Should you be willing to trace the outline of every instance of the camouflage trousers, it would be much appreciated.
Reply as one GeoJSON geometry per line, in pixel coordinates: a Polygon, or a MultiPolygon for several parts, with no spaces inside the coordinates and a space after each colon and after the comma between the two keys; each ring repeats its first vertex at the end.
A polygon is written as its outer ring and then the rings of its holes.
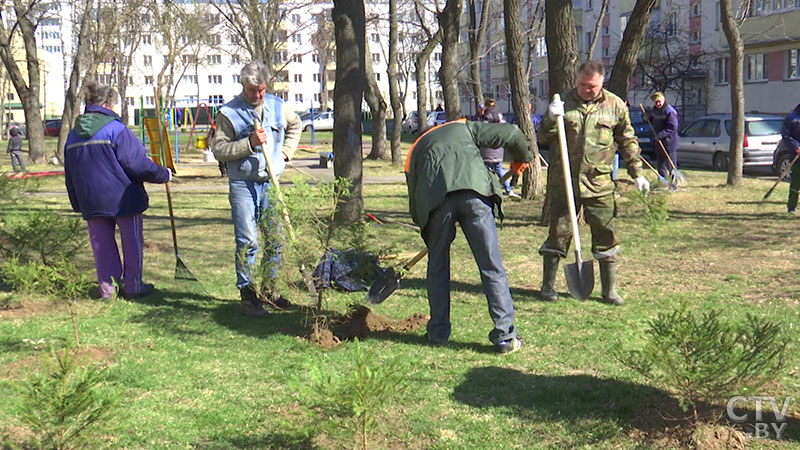
{"type": "MultiPolygon", "coordinates": [[[[619,245],[614,230],[614,219],[616,215],[616,204],[614,194],[612,193],[604,196],[591,198],[581,198],[576,195],[576,210],[583,206],[583,215],[586,222],[590,225],[592,237],[592,255],[597,260],[614,261],[619,250],[619,245]]],[[[557,255],[563,258],[567,256],[572,238],[571,223],[565,196],[563,192],[556,192],[552,200],[551,207],[548,239],[539,248],[539,255],[557,255]]]]}

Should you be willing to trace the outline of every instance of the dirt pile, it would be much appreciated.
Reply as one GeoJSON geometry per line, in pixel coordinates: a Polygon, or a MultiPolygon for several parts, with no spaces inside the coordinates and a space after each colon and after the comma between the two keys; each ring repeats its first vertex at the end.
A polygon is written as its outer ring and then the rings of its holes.
{"type": "Polygon", "coordinates": [[[309,340],[325,348],[331,348],[337,346],[343,341],[354,338],[363,339],[375,333],[394,331],[399,332],[406,332],[418,329],[426,325],[429,316],[417,313],[407,318],[396,321],[375,313],[370,309],[362,305],[353,305],[346,315],[332,321],[330,329],[320,327],[315,324],[309,336],[309,340]]]}

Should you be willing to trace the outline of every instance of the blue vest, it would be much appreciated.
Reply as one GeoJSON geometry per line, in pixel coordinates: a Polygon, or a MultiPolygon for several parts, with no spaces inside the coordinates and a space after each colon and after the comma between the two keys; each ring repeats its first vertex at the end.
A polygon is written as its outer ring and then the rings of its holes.
{"type": "MultiPolygon", "coordinates": [[[[263,99],[262,114],[260,119],[261,125],[267,132],[267,139],[264,145],[276,178],[280,175],[285,167],[285,163],[281,149],[284,141],[283,108],[283,100],[273,95],[265,94],[263,99]]],[[[261,146],[253,148],[254,153],[237,160],[226,162],[228,177],[234,180],[247,180],[266,181],[269,176],[261,146]]],[[[247,139],[254,131],[254,119],[258,117],[257,112],[243,101],[240,95],[221,107],[220,111],[232,124],[236,133],[235,140],[247,139]]]]}

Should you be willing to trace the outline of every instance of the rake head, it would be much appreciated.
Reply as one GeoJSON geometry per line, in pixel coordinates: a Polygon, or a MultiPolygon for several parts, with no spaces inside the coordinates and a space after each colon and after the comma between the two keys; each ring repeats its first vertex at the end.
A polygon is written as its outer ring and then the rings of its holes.
{"type": "Polygon", "coordinates": [[[192,274],[186,266],[178,256],[176,256],[176,263],[175,274],[174,278],[178,280],[198,281],[196,277],[192,274]]]}

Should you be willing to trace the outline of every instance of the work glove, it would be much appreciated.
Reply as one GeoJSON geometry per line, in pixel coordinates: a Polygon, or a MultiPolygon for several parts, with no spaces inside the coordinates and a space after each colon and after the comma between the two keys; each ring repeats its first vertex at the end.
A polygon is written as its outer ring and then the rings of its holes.
{"type": "Polygon", "coordinates": [[[167,182],[171,182],[173,178],[173,175],[172,170],[168,169],[168,178],[167,182]]]}
{"type": "Polygon", "coordinates": [[[565,112],[564,107],[564,101],[554,101],[549,105],[548,110],[549,114],[553,117],[564,116],[565,112]]]}
{"type": "Polygon", "coordinates": [[[521,175],[523,171],[527,168],[529,164],[525,162],[520,162],[512,161],[510,167],[510,169],[513,175],[517,175],[517,176],[521,175]]]}
{"type": "Polygon", "coordinates": [[[643,193],[647,193],[648,192],[650,188],[650,184],[648,180],[643,176],[638,176],[634,181],[636,187],[639,191],[643,193]]]}

